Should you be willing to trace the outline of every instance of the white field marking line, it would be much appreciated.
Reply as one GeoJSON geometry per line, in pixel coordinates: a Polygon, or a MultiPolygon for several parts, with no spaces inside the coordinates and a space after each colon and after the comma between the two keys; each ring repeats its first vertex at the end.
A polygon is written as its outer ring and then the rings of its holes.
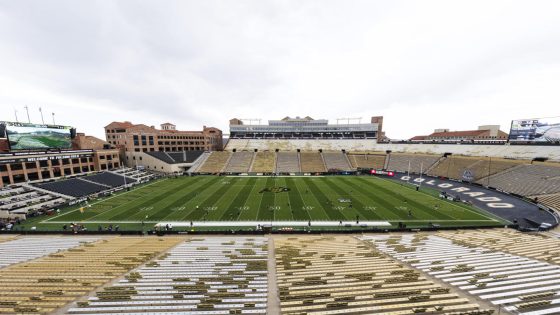
{"type": "MultiPolygon", "coordinates": [[[[214,186],[219,187],[210,194],[204,198],[204,196],[202,196],[202,200],[197,204],[200,205],[204,203],[214,196],[221,188],[222,187],[221,185],[233,186],[234,184],[228,183],[230,184],[221,184],[221,182],[217,182],[216,184],[211,186],[206,189],[208,189],[214,186]]],[[[216,207],[216,211],[218,206],[216,206],[217,203],[218,205],[221,201],[226,195],[225,193],[220,196],[216,200],[211,206],[207,206],[206,208],[211,207],[216,207]]],[[[188,216],[196,210],[198,209],[194,208],[192,210],[187,213],[184,217],[188,216]]],[[[186,207],[189,203],[193,202],[194,198],[190,200],[185,204],[186,207]]],[[[201,209],[207,211],[205,212],[210,212],[210,210],[205,210],[205,207],[201,209]]],[[[202,192],[200,192],[197,196],[202,194],[202,192]]],[[[225,192],[229,191],[229,187],[227,191],[225,192]]],[[[168,217],[169,215],[165,216],[168,217]]],[[[212,212],[214,211],[213,209],[212,212]]]]}
{"type": "MultiPolygon", "coordinates": [[[[242,211],[250,211],[250,208],[249,208],[245,210],[245,207],[247,207],[247,203],[250,198],[251,197],[247,198],[246,198],[244,203],[242,207],[242,209],[237,209],[239,213],[240,214],[236,217],[236,221],[239,221],[239,217],[240,217],[242,211]]],[[[253,195],[253,192],[256,187],[257,187],[257,182],[259,181],[255,181],[255,182],[249,193],[249,196],[253,195]]]]}
{"type": "MultiPolygon", "coordinates": [[[[259,207],[260,209],[262,202],[262,201],[264,197],[264,193],[261,193],[260,196],[260,200],[258,202],[257,208],[255,214],[255,220],[258,220],[259,207]]],[[[267,181],[267,180],[265,180],[264,183],[265,186],[267,181]]],[[[257,184],[256,183],[255,188],[259,185],[257,184]]],[[[266,186],[265,187],[266,189],[266,186]]]]}
{"type": "MultiPolygon", "coordinates": [[[[192,198],[182,205],[182,207],[186,208],[184,210],[188,211],[188,213],[184,215],[187,216],[195,210],[197,209],[193,209],[189,211],[188,206],[188,204],[194,201],[198,196],[202,192],[200,192],[196,194],[194,198],[192,198]]],[[[198,186],[191,190],[190,189],[191,189],[193,185],[189,186],[189,190],[188,192],[182,194],[188,194],[198,190],[199,188],[205,184],[205,182],[203,182],[203,184],[198,185],[198,186]]],[[[171,210],[168,215],[167,215],[161,220],[159,221],[165,220],[170,216],[175,214],[175,210],[171,210]]],[[[216,187],[218,186],[216,183],[216,187]]],[[[206,200],[207,198],[203,199],[206,200]]],[[[219,190],[219,189],[220,188],[216,189],[219,190]]],[[[220,183],[222,182],[217,182],[220,183]]]]}
{"type": "MultiPolygon", "coordinates": [[[[134,191],[136,190],[129,190],[131,191],[126,191],[102,200],[100,200],[90,204],[88,205],[95,205],[102,202],[124,195],[134,191]]],[[[81,208],[77,208],[77,209],[67,212],[62,213],[48,219],[44,220],[38,223],[50,223],[47,221],[50,221],[57,218],[57,217],[72,213],[79,210],[81,208]]],[[[144,185],[138,189],[143,188],[154,184],[160,182],[167,180],[169,178],[165,178],[161,180],[157,180],[151,183],[144,185]]]]}
{"type": "MultiPolygon", "coordinates": [[[[308,199],[312,199],[311,201],[312,205],[314,203],[318,206],[311,206],[313,205],[308,206],[304,205],[304,208],[308,213],[309,214],[309,210],[312,210],[316,208],[318,211],[319,209],[326,215],[324,216],[328,217],[328,215],[325,208],[317,198],[315,194],[311,191],[311,188],[306,182],[302,181],[302,184],[305,185],[305,186],[310,193],[312,197],[308,199]]],[[[310,219],[313,216],[309,215],[310,219]]],[[[303,197],[302,200],[304,199],[303,197]]]]}
{"type": "Polygon", "coordinates": [[[259,178],[267,178],[271,177],[276,178],[314,178],[325,177],[327,176],[320,175],[314,176],[316,175],[304,176],[295,176],[297,175],[291,176],[287,175],[275,176],[269,176],[271,175],[263,176],[256,176],[250,175],[252,176],[246,175],[248,176],[238,175],[228,175],[224,177],[246,178],[252,178],[250,177],[259,178]]]}
{"type": "MultiPolygon", "coordinates": [[[[146,195],[136,199],[125,202],[127,203],[120,204],[116,207],[109,209],[109,211],[112,211],[120,207],[127,205],[132,202],[135,202],[142,199],[146,197],[150,197],[152,195],[150,194],[146,194],[146,195]]],[[[104,211],[102,212],[97,214],[92,217],[88,218],[91,219],[92,219],[106,213],[106,211],[104,211]]],[[[138,209],[141,211],[145,211],[145,208],[144,210],[138,209]]],[[[151,205],[152,209],[149,210],[153,210],[153,205],[152,207],[151,205]]]]}
{"type": "MultiPolygon", "coordinates": [[[[199,191],[196,195],[185,203],[184,202],[183,206],[188,213],[186,213],[184,217],[188,216],[189,215],[197,209],[194,206],[190,211],[189,208],[189,204],[193,202],[194,202],[200,195],[202,200],[198,204],[204,203],[207,200],[217,191],[221,188],[217,188],[216,191],[212,192],[208,197],[204,197],[203,191],[199,191]]],[[[204,184],[197,185],[200,183],[196,183],[197,187],[189,191],[188,193],[199,190],[201,185],[202,186],[204,185],[208,182],[201,182],[204,184]]],[[[167,215],[161,220],[158,221],[161,222],[169,217],[175,213],[175,211],[169,211],[171,212],[167,215]]],[[[204,190],[209,189],[213,187],[221,187],[218,183],[222,183],[219,180],[216,184],[212,185],[204,190]]],[[[205,177],[207,178],[211,178],[207,181],[212,181],[212,177],[205,177]]],[[[192,185],[187,188],[191,189],[192,185]]]]}
{"type": "MultiPolygon", "coordinates": [[[[262,202],[264,198],[264,193],[263,193],[261,194],[260,195],[260,200],[259,200],[255,214],[255,220],[258,220],[258,214],[260,207],[261,209],[262,202]]],[[[268,179],[264,181],[264,188],[266,188],[266,184],[268,181],[268,179]]]]}
{"type": "MultiPolygon", "coordinates": [[[[339,196],[339,198],[345,198],[343,199],[350,198],[352,201],[352,198],[357,200],[361,203],[361,200],[359,200],[362,197],[370,201],[372,201],[376,203],[376,201],[367,194],[357,191],[357,195],[356,193],[351,193],[349,192],[345,194],[344,195],[336,191],[330,187],[326,187],[335,194],[339,196]]],[[[343,189],[346,188],[350,191],[354,191],[351,189],[354,189],[349,183],[340,181],[342,182],[339,183],[343,186],[337,185],[336,183],[332,183],[336,186],[343,189]]],[[[360,214],[358,210],[356,208],[355,212],[359,214],[360,214]]],[[[367,211],[373,211],[371,210],[366,210],[365,208],[362,210],[367,211]]],[[[398,220],[393,221],[398,223],[398,220]]],[[[392,210],[386,209],[390,212],[392,210]]],[[[364,205],[364,207],[369,207],[365,205],[364,205]]],[[[343,212],[343,216],[346,212],[343,212]]],[[[337,210],[340,211],[342,210],[337,210]]],[[[351,218],[346,218],[349,219],[351,218]]]]}
{"type": "MultiPolygon", "coordinates": [[[[239,181],[235,181],[235,183],[230,183],[224,184],[223,181],[217,183],[228,186],[228,190],[225,192],[228,192],[233,188],[240,186],[242,187],[247,185],[242,184],[238,184],[239,181]]],[[[209,212],[212,211],[214,214],[214,211],[219,211],[219,207],[220,207],[219,203],[223,201],[222,199],[226,194],[224,193],[217,201],[210,206],[206,208],[211,208],[215,207],[217,209],[215,210],[205,210],[209,212]]],[[[190,212],[186,214],[178,221],[187,221],[185,218],[192,213],[192,212],[197,209],[193,209],[193,211],[188,211],[190,212]]],[[[170,213],[161,220],[159,221],[165,221],[168,217],[172,215],[174,213],[170,213]]],[[[186,206],[190,201],[186,201],[188,202],[184,204],[186,208],[186,206]]],[[[228,210],[226,207],[224,213],[228,210]]],[[[213,194],[209,196],[213,196],[213,194]]],[[[242,189],[238,190],[241,191],[242,189]]],[[[209,198],[205,199],[206,200],[209,198]]]]}
{"type": "MultiPolygon", "coordinates": [[[[220,213],[220,217],[224,215],[227,212],[232,209],[239,212],[243,211],[235,208],[232,208],[231,205],[235,199],[241,192],[245,187],[249,185],[249,181],[248,180],[244,183],[238,183],[242,180],[239,180],[235,182],[239,184],[235,184],[229,186],[232,187],[243,186],[240,190],[235,193],[235,196],[230,199],[224,206],[224,210],[220,213]]],[[[249,193],[249,197],[250,196],[252,189],[249,193]]],[[[227,192],[230,192],[229,188],[227,192]]],[[[246,198],[245,203],[246,201],[249,198],[246,198]]],[[[220,201],[224,203],[224,200],[220,201]]],[[[234,221],[233,219],[229,221],[234,221]]],[[[239,177],[242,178],[244,177],[239,177]]]]}
{"type": "MultiPolygon", "coordinates": [[[[384,222],[436,222],[434,223],[441,222],[495,222],[488,220],[430,220],[381,220],[384,222]]],[[[129,221],[124,220],[116,221],[89,221],[58,221],[45,222],[43,223],[48,224],[75,223],[76,222],[89,224],[102,223],[142,223],[142,221],[129,221]]],[[[218,220],[218,222],[230,222],[232,226],[236,224],[237,221],[223,220],[218,220]]],[[[158,220],[156,221],[143,221],[145,223],[158,223],[163,221],[158,220]]],[[[307,222],[310,220],[290,220],[296,222],[307,222]]],[[[172,221],[175,222],[191,222],[186,220],[182,220],[180,221],[172,221]]],[[[338,224],[338,221],[332,220],[331,222],[338,224]]],[[[263,220],[256,220],[253,222],[259,222],[263,220]]],[[[243,219],[238,221],[244,221],[243,219]]],[[[278,220],[272,220],[276,222],[278,220]]],[[[310,221],[313,223],[314,221],[310,221]]],[[[270,220],[267,221],[270,222],[270,220]]]]}
{"type": "MultiPolygon", "coordinates": [[[[306,213],[307,213],[309,218],[311,219],[312,217],[307,208],[308,207],[305,201],[298,186],[298,182],[295,183],[298,193],[303,203],[303,209],[305,209],[306,213]]],[[[305,185],[307,187],[307,191],[309,191],[309,187],[302,181],[300,182],[305,185]]],[[[291,208],[291,205],[290,206],[291,208]]]]}
{"type": "MultiPolygon", "coordinates": [[[[502,220],[511,223],[509,224],[513,223],[507,220],[503,219],[498,220],[497,218],[492,218],[491,216],[487,215],[487,211],[483,209],[481,209],[477,207],[475,207],[481,211],[482,212],[477,212],[477,211],[459,206],[452,203],[448,200],[444,200],[442,201],[446,202],[452,206],[452,207],[462,209],[463,211],[466,210],[477,215],[482,216],[492,221],[494,221],[498,223],[503,223],[499,221],[502,220]],[[485,213],[480,213],[483,212],[485,213]]],[[[377,177],[373,177],[384,181],[388,181],[393,183],[394,185],[395,183],[387,179],[377,177]]],[[[439,201],[440,200],[431,195],[426,193],[425,195],[426,195],[435,199],[439,201]]],[[[414,188],[404,185],[401,187],[405,187],[411,190],[414,188]]],[[[460,220],[462,221],[470,221],[466,220],[460,220]]],[[[470,220],[471,221],[475,221],[474,220],[470,220]]]]}

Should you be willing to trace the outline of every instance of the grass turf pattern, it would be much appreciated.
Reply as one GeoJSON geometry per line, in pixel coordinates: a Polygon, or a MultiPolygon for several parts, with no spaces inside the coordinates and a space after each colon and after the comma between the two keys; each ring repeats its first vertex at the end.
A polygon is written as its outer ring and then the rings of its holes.
{"type": "Polygon", "coordinates": [[[91,207],[86,207],[83,213],[79,211],[79,207],[69,208],[54,217],[41,217],[30,220],[25,224],[36,226],[40,229],[50,224],[50,229],[60,229],[61,224],[75,222],[90,223],[89,228],[94,228],[98,222],[119,224],[126,229],[139,229],[142,220],[150,224],[163,221],[294,221],[353,221],[358,218],[362,221],[390,221],[395,227],[399,221],[410,227],[428,226],[429,222],[443,226],[482,226],[503,225],[503,221],[469,205],[438,199],[433,192],[423,188],[416,192],[411,186],[376,177],[339,176],[321,177],[235,177],[200,176],[163,179],[101,200],[90,202],[91,207]],[[266,188],[270,189],[275,187],[288,188],[288,191],[262,192],[266,188]]]}

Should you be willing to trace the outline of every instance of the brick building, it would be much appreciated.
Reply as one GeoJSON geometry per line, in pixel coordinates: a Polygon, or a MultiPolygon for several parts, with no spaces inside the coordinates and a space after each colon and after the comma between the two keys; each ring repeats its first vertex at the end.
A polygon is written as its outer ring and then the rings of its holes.
{"type": "Polygon", "coordinates": [[[448,129],[437,129],[429,135],[421,136],[416,136],[410,139],[410,141],[419,141],[417,142],[426,141],[470,141],[474,140],[495,141],[506,141],[508,137],[508,134],[500,130],[498,125],[487,125],[483,126],[479,126],[477,130],[451,131],[448,129]]]}
{"type": "Polygon", "coordinates": [[[7,139],[0,139],[0,187],[12,184],[33,181],[40,181],[89,172],[107,170],[120,167],[119,149],[111,149],[108,143],[100,139],[82,134],[78,134],[73,140],[73,150],[67,150],[30,151],[12,152],[8,151],[7,139]]]}
{"type": "Polygon", "coordinates": [[[182,131],[176,130],[176,126],[169,123],[165,123],[161,125],[161,129],[157,129],[153,126],[149,126],[142,124],[134,124],[126,121],[124,122],[113,122],[105,127],[106,142],[126,152],[144,152],[163,151],[167,152],[178,151],[215,151],[222,150],[223,146],[222,137],[222,131],[216,128],[203,126],[202,131],[182,131]]]}

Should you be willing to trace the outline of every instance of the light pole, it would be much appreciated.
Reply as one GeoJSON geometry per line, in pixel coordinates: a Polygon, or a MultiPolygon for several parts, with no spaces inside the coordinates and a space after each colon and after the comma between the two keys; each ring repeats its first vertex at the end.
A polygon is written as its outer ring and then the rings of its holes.
{"type": "Polygon", "coordinates": [[[24,107],[27,113],[28,123],[30,123],[30,118],[27,104],[25,107],[24,107]]]}
{"type": "Polygon", "coordinates": [[[44,126],[44,120],[43,116],[42,109],[43,108],[39,107],[39,111],[41,116],[42,123],[44,126]]]}

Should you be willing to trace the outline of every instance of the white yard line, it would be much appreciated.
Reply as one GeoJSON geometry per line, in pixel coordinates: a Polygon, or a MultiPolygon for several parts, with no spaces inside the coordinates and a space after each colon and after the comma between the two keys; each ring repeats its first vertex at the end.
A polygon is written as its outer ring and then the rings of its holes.
{"type": "MultiPolygon", "coordinates": [[[[95,205],[99,203],[104,202],[111,199],[127,194],[133,191],[134,191],[134,189],[129,191],[123,192],[107,198],[105,199],[100,200],[90,204],[88,205],[95,205]]],[[[66,215],[72,213],[79,210],[81,208],[77,208],[77,209],[59,214],[55,216],[45,220],[44,220],[39,223],[51,223],[47,221],[50,221],[57,218],[58,217],[66,215]]],[[[163,179],[154,181],[154,182],[147,184],[146,184],[138,189],[149,186],[162,181],[167,180],[167,177],[163,179]]]]}

